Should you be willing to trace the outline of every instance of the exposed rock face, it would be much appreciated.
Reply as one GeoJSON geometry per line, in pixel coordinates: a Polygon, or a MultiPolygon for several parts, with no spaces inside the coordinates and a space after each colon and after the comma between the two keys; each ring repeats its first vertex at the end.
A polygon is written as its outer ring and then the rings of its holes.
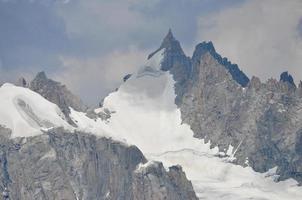
{"type": "Polygon", "coordinates": [[[192,59],[194,61],[199,60],[200,57],[206,53],[209,53],[216,61],[227,69],[227,70],[231,75],[233,79],[234,80],[239,84],[244,87],[249,83],[249,78],[239,69],[237,64],[233,64],[226,58],[225,57],[223,58],[217,53],[214,47],[212,42],[202,42],[196,46],[192,59]]]}
{"type": "Polygon", "coordinates": [[[290,74],[289,75],[287,71],[282,73],[281,73],[280,77],[280,81],[286,82],[294,86],[295,86],[295,84],[293,78],[290,74]]]}
{"type": "MultiPolygon", "coordinates": [[[[233,145],[236,159],[235,162],[241,165],[249,165],[258,172],[264,172],[273,167],[278,166],[278,173],[281,180],[291,177],[302,183],[302,153],[301,149],[302,141],[302,86],[296,87],[292,78],[288,73],[282,73],[280,82],[274,79],[269,79],[266,83],[262,83],[258,78],[254,77],[250,81],[243,72],[239,70],[238,66],[232,64],[224,58],[217,54],[211,42],[208,43],[204,42],[197,45],[192,57],[188,62],[187,56],[164,58],[164,60],[171,60],[172,66],[168,64],[168,68],[173,77],[176,82],[175,89],[177,95],[176,100],[176,104],[180,107],[183,121],[190,125],[196,137],[211,141],[212,146],[218,146],[221,151],[227,151],[229,145],[233,145]],[[187,69],[191,70],[190,76],[184,76],[183,74],[187,69]]],[[[163,69],[167,68],[163,61],[163,69]]]]}
{"type": "Polygon", "coordinates": [[[24,87],[28,87],[28,84],[25,78],[23,77],[21,77],[17,80],[16,85],[17,86],[24,87]]]}
{"type": "Polygon", "coordinates": [[[169,168],[169,172],[167,173],[162,164],[163,163],[155,162],[144,167],[141,167],[136,170],[134,183],[135,193],[134,199],[151,199],[158,200],[156,199],[176,200],[187,199],[198,200],[193,189],[191,182],[188,182],[185,175],[180,166],[173,166],[169,168]]]}
{"type": "Polygon", "coordinates": [[[87,109],[86,107],[78,97],[73,94],[67,89],[65,85],[63,85],[60,83],[47,78],[46,74],[43,72],[39,72],[36,76],[31,82],[30,85],[30,89],[38,93],[45,98],[51,102],[57,104],[64,114],[66,118],[70,124],[75,125],[69,117],[70,111],[69,107],[71,107],[77,111],[84,111],[87,109]]]}
{"type": "Polygon", "coordinates": [[[159,49],[149,55],[148,58],[149,59],[155,54],[161,50],[164,49],[164,59],[161,64],[161,69],[164,71],[168,71],[168,70],[172,73],[175,80],[177,80],[175,87],[176,92],[178,95],[175,101],[177,105],[180,104],[180,100],[182,100],[178,98],[181,97],[185,91],[186,90],[185,86],[186,80],[188,80],[192,74],[192,67],[190,58],[185,55],[181,47],[179,42],[175,39],[171,31],[170,29],[168,33],[162,42],[159,49]]]}
{"type": "Polygon", "coordinates": [[[236,155],[237,163],[243,165],[247,164],[245,161],[257,171],[264,172],[273,167],[278,166],[278,173],[281,175],[280,180],[291,177],[301,181],[301,157],[296,148],[299,142],[299,133],[302,126],[301,120],[302,114],[300,107],[302,103],[298,96],[287,83],[270,80],[264,85],[257,78],[253,78],[248,87],[244,89],[234,81],[229,73],[209,54],[206,54],[200,58],[200,64],[196,64],[196,73],[189,91],[184,97],[181,107],[183,120],[190,125],[196,137],[203,138],[210,140],[213,146],[218,145],[221,151],[226,151],[230,145],[234,146],[237,150],[236,155]]]}
{"type": "Polygon", "coordinates": [[[125,82],[133,75],[131,74],[127,74],[127,75],[123,77],[123,81],[125,82]]]}
{"type": "Polygon", "coordinates": [[[68,133],[61,129],[54,129],[42,135],[26,138],[21,138],[9,139],[10,132],[8,129],[0,128],[0,156],[1,160],[0,171],[0,190],[3,192],[5,187],[9,193],[9,198],[26,200],[41,199],[92,200],[92,199],[109,200],[145,199],[150,200],[171,199],[195,200],[196,197],[191,184],[186,178],[181,169],[177,166],[171,168],[169,172],[165,171],[160,163],[156,165],[152,165],[152,171],[147,168],[141,171],[137,167],[147,162],[145,158],[138,148],[134,146],[128,146],[110,139],[102,138],[97,138],[96,136],[78,132],[74,133],[68,133]]]}

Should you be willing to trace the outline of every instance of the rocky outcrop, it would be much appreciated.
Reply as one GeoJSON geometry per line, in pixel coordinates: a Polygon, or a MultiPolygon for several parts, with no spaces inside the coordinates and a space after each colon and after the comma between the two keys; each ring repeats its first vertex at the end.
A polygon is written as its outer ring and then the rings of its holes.
{"type": "Polygon", "coordinates": [[[290,84],[295,87],[297,86],[295,84],[293,78],[287,71],[282,73],[281,73],[280,77],[280,81],[286,82],[290,84]]]}
{"type": "Polygon", "coordinates": [[[84,111],[87,109],[80,99],[69,91],[66,86],[60,83],[47,78],[45,72],[39,72],[36,76],[31,82],[30,85],[30,89],[38,93],[46,99],[53,103],[55,103],[61,110],[70,124],[75,125],[73,121],[71,120],[69,116],[70,112],[70,108],[68,107],[71,107],[77,111],[84,111]]]}
{"type": "Polygon", "coordinates": [[[175,84],[175,89],[177,94],[178,94],[175,100],[176,104],[179,105],[181,100],[180,98],[184,93],[186,89],[185,83],[192,75],[192,67],[190,58],[185,55],[181,47],[179,42],[175,39],[172,33],[171,28],[168,33],[162,42],[159,49],[149,55],[148,58],[149,59],[155,54],[159,52],[160,50],[164,49],[164,55],[163,60],[161,64],[161,70],[166,71],[170,71],[173,76],[173,78],[178,81],[175,84]]]}
{"type": "Polygon", "coordinates": [[[25,78],[23,77],[21,77],[17,80],[16,85],[17,86],[24,87],[28,87],[28,84],[25,78]]]}
{"type": "Polygon", "coordinates": [[[290,82],[281,80],[270,79],[265,83],[261,83],[258,79],[254,78],[246,88],[243,88],[235,82],[227,71],[209,54],[206,54],[200,58],[200,63],[195,64],[196,73],[188,93],[184,96],[183,103],[181,107],[184,121],[191,125],[196,137],[209,139],[213,146],[218,145],[221,151],[227,150],[229,145],[236,147],[236,163],[243,165],[250,165],[257,171],[264,172],[278,165],[278,171],[281,181],[291,177],[301,182],[302,180],[302,158],[298,148],[300,141],[300,134],[302,126],[302,110],[301,112],[302,102],[294,85],[290,82]]]}
{"type": "Polygon", "coordinates": [[[180,166],[174,166],[170,167],[167,173],[163,166],[161,162],[152,162],[139,167],[135,172],[134,185],[135,190],[134,195],[135,193],[134,199],[149,199],[156,200],[160,199],[171,200],[176,200],[186,199],[198,200],[193,189],[191,182],[187,181],[186,177],[180,166]]]}
{"type": "MultiPolygon", "coordinates": [[[[222,58],[215,50],[212,42],[204,42],[197,45],[192,57],[188,62],[186,56],[165,58],[163,60],[173,60],[168,68],[175,81],[176,103],[180,109],[183,122],[189,124],[194,133],[194,136],[211,142],[212,147],[218,146],[220,150],[226,152],[230,146],[233,146],[236,159],[234,162],[244,166],[249,165],[255,170],[259,172],[264,172],[276,166],[278,167],[277,173],[280,175],[279,180],[283,180],[291,177],[302,183],[302,156],[301,151],[302,109],[302,84],[299,84],[298,89],[295,85],[292,76],[286,72],[281,74],[280,81],[273,79],[268,80],[266,83],[262,83],[257,77],[253,77],[250,82],[244,73],[239,69],[237,65],[231,64],[226,58],[222,58]],[[177,70],[181,68],[191,70],[190,76],[183,76],[184,73],[177,70]],[[183,62],[191,64],[180,66],[183,62]]],[[[163,70],[167,67],[162,66],[163,70]]]]}
{"type": "Polygon", "coordinates": [[[123,82],[126,82],[132,75],[133,74],[128,74],[123,77],[123,82]]]}
{"type": "Polygon", "coordinates": [[[223,57],[217,53],[214,47],[212,42],[202,42],[196,46],[194,53],[192,57],[193,62],[198,61],[200,57],[207,53],[209,53],[218,63],[226,68],[226,69],[231,75],[233,79],[234,80],[243,87],[246,87],[249,82],[249,78],[240,70],[237,64],[232,64],[227,58],[223,57]]]}
{"type": "Polygon", "coordinates": [[[196,197],[191,184],[186,178],[180,167],[176,166],[171,168],[169,172],[165,171],[161,163],[152,166],[152,170],[148,168],[141,170],[140,166],[146,164],[147,160],[137,147],[123,144],[107,138],[101,138],[88,134],[79,132],[71,133],[59,128],[51,130],[39,136],[24,138],[19,138],[9,139],[10,131],[2,127],[0,130],[0,157],[1,161],[0,170],[0,190],[9,194],[9,199],[20,199],[24,200],[41,199],[92,200],[90,199],[110,200],[108,199],[121,200],[139,200],[143,199],[150,200],[171,199],[195,200],[196,197]]]}

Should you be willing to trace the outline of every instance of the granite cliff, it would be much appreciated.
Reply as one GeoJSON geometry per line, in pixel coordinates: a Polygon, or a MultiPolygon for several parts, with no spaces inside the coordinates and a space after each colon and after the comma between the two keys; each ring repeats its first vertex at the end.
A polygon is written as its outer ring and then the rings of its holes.
{"type": "Polygon", "coordinates": [[[138,200],[144,199],[149,200],[195,200],[197,199],[191,184],[187,179],[180,166],[173,166],[167,172],[161,163],[157,162],[148,162],[142,153],[137,147],[114,141],[114,140],[81,132],[76,132],[72,133],[60,128],[50,130],[41,135],[26,138],[22,137],[14,138],[10,138],[11,130],[1,127],[0,130],[0,157],[1,161],[0,172],[0,189],[8,194],[8,199],[21,200],[43,199],[90,200],[94,199],[107,200],[127,200],[125,199],[138,200]]]}
{"type": "Polygon", "coordinates": [[[236,150],[234,163],[245,166],[249,165],[258,172],[264,172],[273,167],[278,166],[279,181],[292,177],[302,183],[301,129],[302,131],[302,85],[296,86],[291,75],[285,72],[280,75],[280,80],[271,79],[263,83],[255,76],[250,80],[236,65],[223,58],[216,52],[212,42],[203,42],[197,45],[191,58],[185,56],[178,42],[170,31],[161,45],[166,47],[161,69],[170,71],[175,81],[175,89],[177,96],[175,102],[180,109],[183,122],[189,124],[194,133],[195,137],[211,142],[212,146],[218,146],[220,150],[225,152],[231,144],[236,150]]]}

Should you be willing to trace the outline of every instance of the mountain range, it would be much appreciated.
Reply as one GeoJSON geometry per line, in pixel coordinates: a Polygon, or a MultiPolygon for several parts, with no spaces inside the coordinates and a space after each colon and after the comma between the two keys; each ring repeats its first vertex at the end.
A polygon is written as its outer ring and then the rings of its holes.
{"type": "Polygon", "coordinates": [[[107,199],[185,200],[206,199],[240,200],[245,199],[269,200],[300,199],[302,195],[302,153],[302,82],[296,85],[291,75],[287,72],[281,73],[280,80],[270,79],[263,84],[258,77],[249,78],[239,67],[217,53],[212,42],[203,42],[197,45],[191,57],[187,57],[170,29],[157,50],[148,55],[147,60],[138,71],[124,76],[122,85],[103,100],[98,108],[89,108],[64,85],[48,78],[42,71],[29,83],[21,77],[15,85],[6,83],[0,87],[0,189],[3,193],[3,198],[16,199],[75,199],[80,200],[107,199]]]}

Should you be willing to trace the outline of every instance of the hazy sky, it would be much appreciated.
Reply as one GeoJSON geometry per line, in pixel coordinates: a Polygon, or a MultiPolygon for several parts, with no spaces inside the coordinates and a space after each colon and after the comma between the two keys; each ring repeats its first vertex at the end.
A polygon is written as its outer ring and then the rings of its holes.
{"type": "Polygon", "coordinates": [[[240,68],[250,77],[254,75],[258,76],[264,81],[270,77],[278,78],[280,73],[287,70],[292,73],[296,81],[302,78],[302,0],[150,0],[0,0],[0,81],[13,81],[19,76],[31,77],[39,71],[44,70],[50,77],[67,85],[74,93],[79,94],[87,104],[95,104],[111,90],[115,89],[120,83],[123,75],[133,72],[144,63],[148,54],[157,48],[168,29],[172,28],[174,34],[181,44],[190,57],[196,43],[205,40],[212,40],[218,52],[232,61],[239,64],[240,68]]]}

